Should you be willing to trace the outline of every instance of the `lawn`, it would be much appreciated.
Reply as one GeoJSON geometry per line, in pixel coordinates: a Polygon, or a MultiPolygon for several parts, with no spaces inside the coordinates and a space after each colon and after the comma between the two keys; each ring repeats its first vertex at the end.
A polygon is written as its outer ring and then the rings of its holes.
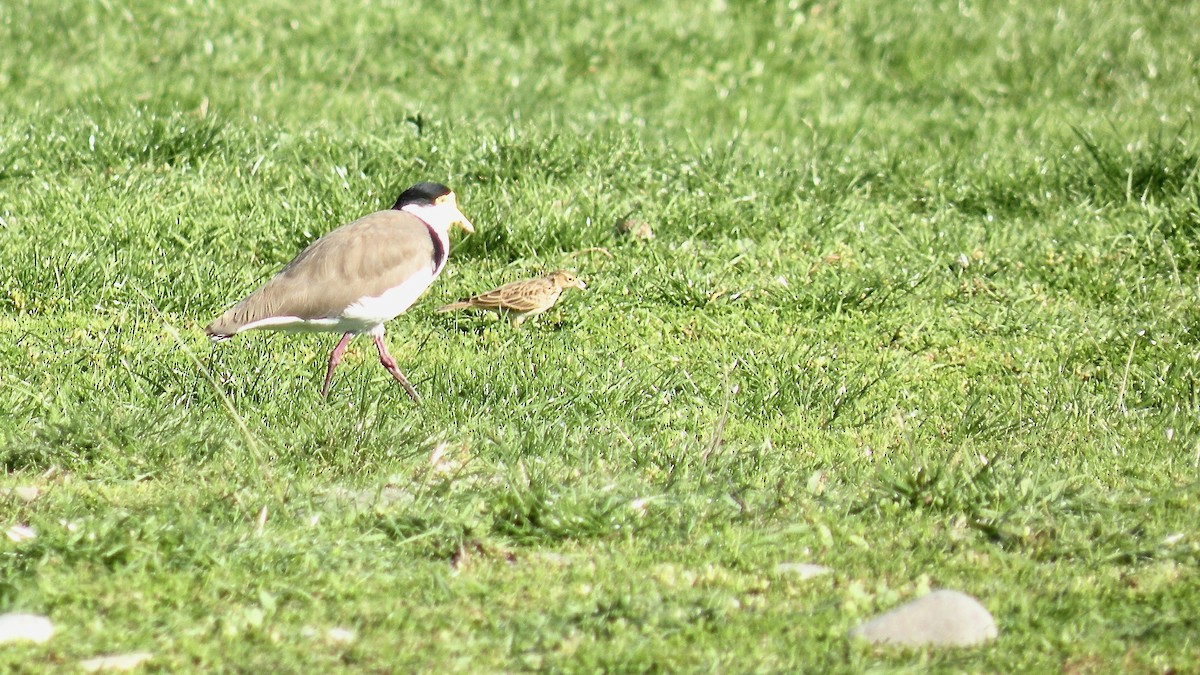
{"type": "Polygon", "coordinates": [[[848,672],[906,670],[1013,672],[1193,672],[1200,660],[1200,133],[1200,3],[874,2],[421,2],[18,0],[0,5],[0,531],[23,525],[37,536],[0,538],[0,611],[46,614],[58,630],[45,645],[0,645],[0,670],[64,669],[94,655],[151,651],[150,669],[169,671],[601,671],[848,672]],[[478,233],[455,238],[447,270],[417,305],[387,326],[390,350],[426,401],[418,408],[379,366],[368,338],[354,341],[325,401],[318,392],[335,335],[250,334],[210,346],[201,328],[326,230],[392,204],[399,191],[422,179],[450,184],[478,233]],[[975,595],[997,618],[999,639],[971,649],[886,650],[846,639],[850,627],[937,587],[975,595]],[[574,268],[590,287],[520,328],[475,314],[434,314],[438,305],[521,277],[574,268]],[[831,574],[804,580],[778,566],[799,561],[828,566],[831,574]],[[648,240],[619,231],[630,219],[654,231],[648,240]]]}

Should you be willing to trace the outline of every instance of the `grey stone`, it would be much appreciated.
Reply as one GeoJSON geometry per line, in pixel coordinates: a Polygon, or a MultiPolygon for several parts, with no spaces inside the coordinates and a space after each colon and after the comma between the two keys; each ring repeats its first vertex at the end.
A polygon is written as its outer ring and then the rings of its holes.
{"type": "Polygon", "coordinates": [[[986,608],[971,596],[952,590],[938,590],[874,618],[850,630],[850,637],[863,639],[873,643],[903,646],[973,646],[995,638],[998,634],[996,623],[986,608]]]}

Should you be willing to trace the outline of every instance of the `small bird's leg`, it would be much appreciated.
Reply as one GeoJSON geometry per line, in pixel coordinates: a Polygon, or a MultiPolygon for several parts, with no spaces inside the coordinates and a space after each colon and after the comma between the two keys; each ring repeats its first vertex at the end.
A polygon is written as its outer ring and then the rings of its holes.
{"type": "Polygon", "coordinates": [[[372,336],[378,351],[381,364],[386,368],[389,372],[402,386],[415,403],[421,404],[421,399],[415,389],[410,383],[398,367],[395,360],[388,352],[382,334],[374,334],[372,336]]]}
{"type": "Polygon", "coordinates": [[[324,384],[321,390],[321,396],[325,398],[330,387],[333,371],[340,362],[346,350],[349,343],[355,334],[347,331],[342,337],[331,354],[329,360],[324,384]]]}

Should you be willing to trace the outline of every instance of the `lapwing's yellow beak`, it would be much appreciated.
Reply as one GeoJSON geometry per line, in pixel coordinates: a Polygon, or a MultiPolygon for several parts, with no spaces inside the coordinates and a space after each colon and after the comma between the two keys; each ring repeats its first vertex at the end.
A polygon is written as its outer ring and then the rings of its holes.
{"type": "Polygon", "coordinates": [[[457,219],[451,224],[459,226],[464,232],[472,235],[475,231],[474,227],[470,221],[455,206],[455,211],[457,215],[457,219]]]}
{"type": "Polygon", "coordinates": [[[447,195],[439,199],[436,203],[439,207],[450,211],[452,215],[456,216],[455,219],[450,221],[450,226],[456,226],[461,227],[463,232],[470,234],[475,234],[475,226],[471,225],[466,216],[462,215],[462,209],[458,208],[458,199],[453,191],[447,195]]]}
{"type": "Polygon", "coordinates": [[[474,227],[458,207],[456,195],[451,191],[434,200],[434,204],[435,208],[440,209],[445,216],[449,216],[447,219],[450,227],[457,226],[461,228],[465,233],[472,234],[475,232],[474,227]]]}

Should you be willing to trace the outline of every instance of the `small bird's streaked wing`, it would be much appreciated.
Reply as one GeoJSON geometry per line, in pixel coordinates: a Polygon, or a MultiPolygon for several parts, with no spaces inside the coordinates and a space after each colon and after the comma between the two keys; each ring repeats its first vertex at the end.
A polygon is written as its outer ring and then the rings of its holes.
{"type": "Polygon", "coordinates": [[[505,309],[515,312],[527,312],[542,308],[553,302],[560,291],[548,277],[514,282],[476,296],[467,301],[473,306],[488,309],[505,309]]]}
{"type": "Polygon", "coordinates": [[[535,288],[544,287],[548,290],[553,291],[553,284],[547,279],[536,279],[516,281],[438,308],[436,312],[446,312],[470,308],[490,310],[506,310],[518,312],[530,311],[537,307],[526,289],[531,287],[535,288]]]}

